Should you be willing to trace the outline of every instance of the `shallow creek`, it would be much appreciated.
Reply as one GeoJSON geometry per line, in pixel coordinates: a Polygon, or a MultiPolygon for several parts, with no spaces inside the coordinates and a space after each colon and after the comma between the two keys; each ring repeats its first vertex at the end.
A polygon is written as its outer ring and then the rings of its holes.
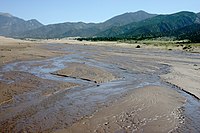
{"type": "MultiPolygon", "coordinates": [[[[33,124],[37,129],[38,123],[42,123],[36,131],[48,131],[67,126],[83,117],[89,116],[99,108],[107,106],[113,102],[131,92],[136,88],[152,85],[161,86],[178,91],[183,96],[187,99],[184,107],[182,107],[185,118],[185,123],[180,132],[200,132],[200,102],[194,97],[181,90],[177,87],[162,81],[159,77],[160,74],[168,73],[170,69],[170,66],[152,61],[144,61],[131,57],[116,55],[112,55],[112,53],[129,53],[129,49],[125,49],[106,47],[98,47],[98,51],[94,46],[81,46],[67,45],[60,49],[55,46],[55,44],[49,44],[49,50],[59,50],[73,52],[72,54],[38,61],[24,61],[11,63],[4,66],[0,69],[1,72],[17,71],[30,73],[40,78],[50,80],[75,83],[80,85],[69,89],[57,91],[53,96],[47,97],[42,96],[40,90],[36,90],[17,95],[13,98],[15,102],[0,105],[1,115],[0,123],[4,123],[11,120],[21,112],[26,112],[26,109],[32,109],[34,113],[23,117],[17,119],[16,125],[13,130],[17,132],[22,130],[25,127],[29,127],[33,124]],[[80,79],[76,79],[68,77],[64,77],[53,75],[51,73],[68,67],[68,63],[73,63],[81,63],[108,71],[117,76],[117,79],[110,82],[98,84],[88,81],[80,79]],[[15,110],[10,114],[6,114],[6,110],[15,110]],[[139,68],[142,70],[134,70],[130,68],[139,68]]],[[[163,54],[163,53],[150,52],[139,50],[133,53],[140,53],[142,52],[147,55],[156,54],[163,54]]],[[[1,75],[0,80],[4,81],[8,84],[17,81],[5,80],[1,75]]],[[[171,53],[164,53],[170,57],[171,53]]],[[[182,53],[177,53],[178,55],[182,53]]]]}

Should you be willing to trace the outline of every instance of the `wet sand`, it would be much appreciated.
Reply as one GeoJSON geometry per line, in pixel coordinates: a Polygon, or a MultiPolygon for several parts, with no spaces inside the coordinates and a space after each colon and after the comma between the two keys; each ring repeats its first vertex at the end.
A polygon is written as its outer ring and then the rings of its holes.
{"type": "Polygon", "coordinates": [[[199,124],[200,120],[199,86],[200,80],[199,74],[200,68],[200,55],[197,53],[188,53],[181,51],[168,51],[142,48],[140,49],[135,49],[135,45],[126,45],[113,42],[97,42],[93,43],[89,42],[77,42],[69,40],[59,40],[26,41],[8,39],[1,37],[1,41],[0,76],[0,91],[1,95],[0,114],[0,132],[93,132],[160,132],[167,132],[171,131],[178,132],[199,132],[200,128],[199,124]]]}
{"type": "Polygon", "coordinates": [[[167,74],[162,76],[163,79],[175,85],[180,87],[182,89],[190,93],[199,99],[200,99],[200,67],[199,63],[198,65],[194,63],[193,64],[179,63],[174,63],[172,64],[173,68],[172,67],[171,72],[167,74]]]}
{"type": "MultiPolygon", "coordinates": [[[[77,84],[61,82],[55,82],[51,80],[47,80],[43,79],[37,77],[32,74],[24,72],[14,71],[12,72],[0,73],[3,75],[2,78],[3,80],[0,81],[0,89],[1,87],[0,94],[0,105],[8,103],[11,103],[15,101],[15,96],[20,95],[24,93],[32,92],[37,91],[41,91],[41,95],[49,97],[47,96],[49,96],[53,94],[59,90],[59,91],[64,88],[69,88],[75,86],[77,86],[77,84]]],[[[17,100],[19,100],[18,98],[17,100]]],[[[22,98],[21,100],[23,100],[22,98]]]]}
{"type": "Polygon", "coordinates": [[[106,108],[101,110],[90,117],[82,120],[74,124],[70,127],[66,129],[56,131],[56,133],[75,133],[82,132],[86,133],[95,132],[131,132],[135,131],[140,132],[165,132],[176,131],[176,129],[180,127],[179,123],[183,123],[184,119],[181,115],[181,110],[180,108],[185,101],[184,97],[180,97],[178,93],[175,91],[168,89],[156,86],[147,86],[149,87],[140,88],[136,89],[132,94],[128,95],[123,99],[122,99],[110,106],[106,108]]]}
{"type": "Polygon", "coordinates": [[[99,83],[107,82],[115,79],[115,78],[112,74],[108,72],[95,67],[89,66],[83,63],[84,64],[80,63],[67,63],[67,68],[57,71],[53,73],[52,74],[65,77],[69,77],[76,78],[89,81],[93,81],[93,82],[98,84],[99,83]]]}

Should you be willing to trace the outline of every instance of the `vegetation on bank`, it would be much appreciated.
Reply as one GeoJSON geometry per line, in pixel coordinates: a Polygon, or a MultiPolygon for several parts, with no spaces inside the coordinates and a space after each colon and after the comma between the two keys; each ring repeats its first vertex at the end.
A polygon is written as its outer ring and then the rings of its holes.
{"type": "Polygon", "coordinates": [[[147,37],[140,35],[142,36],[132,37],[91,37],[81,38],[77,38],[78,41],[84,41],[82,40],[89,41],[117,41],[124,42],[137,43],[139,41],[147,42],[152,41],[150,42],[156,41],[156,42],[160,41],[163,42],[164,40],[164,42],[168,41],[166,42],[179,43],[200,43],[200,32],[197,34],[198,33],[194,34],[181,34],[180,36],[178,35],[175,37],[162,37],[146,36],[147,37]]]}
{"type": "Polygon", "coordinates": [[[176,39],[178,38],[172,37],[167,37],[149,38],[126,38],[108,37],[97,37],[93,38],[77,38],[77,40],[82,41],[112,41],[116,41],[120,43],[138,44],[139,45],[135,48],[139,48],[143,45],[159,47],[161,47],[168,50],[177,49],[181,49],[185,51],[187,51],[194,52],[194,48],[200,48],[200,43],[195,42],[195,43],[187,39],[181,40],[176,39]]]}

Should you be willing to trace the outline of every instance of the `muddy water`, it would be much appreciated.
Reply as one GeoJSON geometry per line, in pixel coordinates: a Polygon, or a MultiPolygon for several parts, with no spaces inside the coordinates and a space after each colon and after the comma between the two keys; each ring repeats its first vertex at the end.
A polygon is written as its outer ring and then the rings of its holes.
{"type": "MultiPolygon", "coordinates": [[[[137,58],[125,56],[121,56],[125,53],[132,54],[157,55],[171,56],[171,54],[192,58],[190,57],[194,55],[187,55],[180,53],[148,51],[144,50],[132,50],[125,48],[117,48],[98,46],[100,47],[89,46],[73,45],[49,44],[48,49],[59,50],[70,52],[74,54],[38,61],[25,61],[8,64],[2,67],[0,71],[5,73],[12,71],[17,71],[30,73],[43,79],[47,79],[62,82],[69,82],[79,84],[79,86],[70,89],[58,91],[51,96],[48,97],[40,95],[41,91],[32,91],[21,94],[14,97],[14,102],[0,105],[1,115],[0,122],[2,126],[11,121],[14,121],[11,131],[19,132],[19,131],[42,132],[47,132],[68,126],[83,117],[89,116],[101,107],[106,106],[118,99],[133,91],[136,88],[152,85],[162,86],[177,90],[182,95],[188,100],[183,108],[185,116],[185,123],[179,132],[186,132],[190,131],[195,132],[200,132],[200,102],[195,98],[173,86],[160,82],[159,74],[161,74],[169,72],[169,66],[155,61],[144,60],[137,58]],[[68,63],[72,62],[81,63],[106,70],[110,72],[117,77],[117,79],[107,83],[96,84],[92,82],[80,79],[76,79],[68,77],[61,77],[51,74],[51,73],[68,67],[68,63]],[[121,53],[118,55],[112,54],[114,53],[121,53]],[[23,99],[23,101],[18,101],[18,99],[23,99]],[[7,111],[13,112],[8,114],[7,111]]],[[[9,84],[17,81],[5,80],[2,74],[0,78],[9,84]]]]}

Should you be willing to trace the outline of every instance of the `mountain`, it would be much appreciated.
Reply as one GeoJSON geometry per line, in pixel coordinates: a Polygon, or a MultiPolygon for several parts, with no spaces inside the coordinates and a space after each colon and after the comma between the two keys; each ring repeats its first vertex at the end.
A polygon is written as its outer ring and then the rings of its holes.
{"type": "Polygon", "coordinates": [[[4,13],[0,12],[0,16],[10,17],[14,17],[12,15],[8,13],[4,13]]]}
{"type": "Polygon", "coordinates": [[[113,27],[109,29],[98,34],[97,35],[97,36],[104,37],[149,37],[162,36],[169,33],[169,32],[174,30],[179,29],[186,26],[191,25],[198,22],[199,19],[196,13],[183,11],[178,13],[167,15],[159,15],[152,18],[147,19],[139,22],[134,22],[124,26],[117,27],[113,27]]]}
{"type": "Polygon", "coordinates": [[[65,23],[55,24],[43,26],[37,29],[31,30],[23,33],[18,36],[22,37],[26,37],[41,38],[56,38],[69,37],[76,36],[87,37],[96,35],[98,33],[110,28],[114,26],[122,26],[133,22],[137,22],[149,18],[156,16],[156,14],[150,14],[143,11],[137,11],[139,12],[130,13],[126,13],[112,18],[102,23],[85,23],[81,22],[75,23],[68,23],[70,22],[65,23]]]}
{"type": "Polygon", "coordinates": [[[22,19],[15,17],[10,14],[6,13],[0,13],[0,35],[15,37],[22,38],[53,38],[74,37],[78,36],[83,37],[103,37],[110,38],[108,37],[123,38],[142,39],[147,38],[151,38],[165,36],[174,36],[180,39],[189,39],[195,42],[200,41],[195,38],[199,38],[200,13],[196,13],[184,11],[172,14],[164,15],[149,14],[149,13],[142,11],[130,13],[125,13],[121,15],[116,16],[104,22],[100,23],[69,22],[63,23],[54,24],[46,25],[42,25],[41,23],[34,19],[26,21],[22,19]]]}
{"type": "Polygon", "coordinates": [[[198,15],[197,16],[200,18],[200,12],[196,14],[198,15]]]}
{"type": "Polygon", "coordinates": [[[38,28],[44,25],[41,24],[41,23],[34,19],[26,21],[22,19],[15,17],[10,14],[6,13],[0,13],[0,35],[9,36],[13,36],[18,35],[18,34],[29,30],[38,28]]]}
{"type": "MultiPolygon", "coordinates": [[[[91,23],[76,22],[78,23],[65,22],[67,23],[52,24],[40,27],[40,28],[35,29],[24,32],[21,34],[19,34],[19,37],[23,37],[38,38],[59,38],[64,37],[65,34],[70,33],[69,36],[73,35],[73,31],[83,32],[81,31],[84,29],[86,29],[92,27],[97,24],[91,23]]],[[[78,36],[78,35],[79,34],[75,35],[78,36]]]]}
{"type": "Polygon", "coordinates": [[[157,16],[157,14],[150,14],[146,12],[141,10],[141,11],[126,13],[125,13],[121,15],[116,16],[106,21],[99,25],[104,29],[104,30],[108,28],[110,28],[114,26],[121,26],[126,25],[133,22],[138,22],[142,20],[143,20],[157,16]]]}
{"type": "Polygon", "coordinates": [[[200,23],[200,13],[197,13],[197,18],[196,23],[200,23]]]}

